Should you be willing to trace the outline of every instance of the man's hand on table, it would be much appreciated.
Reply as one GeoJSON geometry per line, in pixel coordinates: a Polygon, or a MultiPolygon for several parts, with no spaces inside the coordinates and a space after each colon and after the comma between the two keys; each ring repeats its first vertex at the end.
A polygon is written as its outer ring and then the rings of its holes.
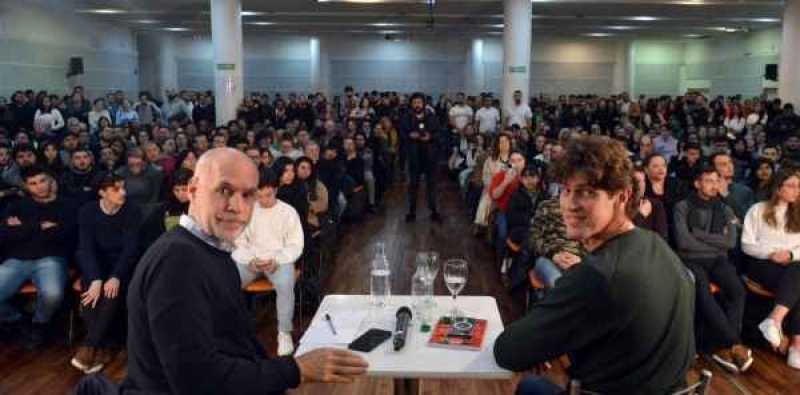
{"type": "Polygon", "coordinates": [[[350,383],[354,381],[355,376],[359,376],[366,373],[368,366],[367,362],[360,356],[348,350],[333,348],[321,348],[309,352],[295,358],[300,370],[302,382],[345,383],[350,383]]]}

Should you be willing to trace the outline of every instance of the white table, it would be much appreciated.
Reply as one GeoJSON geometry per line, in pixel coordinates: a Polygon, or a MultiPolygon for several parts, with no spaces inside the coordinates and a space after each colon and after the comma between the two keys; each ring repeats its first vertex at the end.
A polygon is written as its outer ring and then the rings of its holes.
{"type": "MultiPolygon", "coordinates": [[[[462,296],[457,299],[457,305],[464,315],[487,320],[487,330],[481,351],[459,350],[427,346],[431,332],[421,332],[418,323],[409,328],[405,347],[396,353],[393,349],[391,338],[370,353],[360,353],[369,364],[367,375],[374,377],[388,377],[398,379],[419,379],[424,378],[447,379],[510,379],[513,373],[500,367],[494,361],[493,348],[496,339],[504,328],[495,299],[488,296],[462,296]]],[[[324,320],[324,314],[328,313],[335,318],[338,311],[362,309],[371,311],[362,323],[357,336],[372,328],[384,329],[394,332],[396,320],[395,313],[400,306],[412,306],[411,296],[392,295],[388,307],[382,309],[372,308],[368,295],[329,295],[324,298],[311,323],[324,320]]],[[[439,316],[447,315],[453,305],[450,296],[435,296],[436,306],[430,315],[432,321],[437,320],[439,316]]],[[[296,355],[301,355],[316,348],[325,347],[347,348],[347,344],[307,344],[301,339],[296,355]]],[[[415,386],[414,381],[406,380],[402,385],[410,387],[412,393],[415,386]]],[[[398,381],[395,381],[395,391],[398,392],[398,381]]]]}

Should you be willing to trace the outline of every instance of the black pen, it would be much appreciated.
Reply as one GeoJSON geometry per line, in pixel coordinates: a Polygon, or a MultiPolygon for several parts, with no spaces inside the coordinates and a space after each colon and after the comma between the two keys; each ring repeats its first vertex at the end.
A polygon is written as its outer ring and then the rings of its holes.
{"type": "Polygon", "coordinates": [[[338,335],[336,330],[334,326],[331,318],[329,314],[327,313],[326,312],[324,317],[328,324],[332,333],[336,336],[338,335]]]}

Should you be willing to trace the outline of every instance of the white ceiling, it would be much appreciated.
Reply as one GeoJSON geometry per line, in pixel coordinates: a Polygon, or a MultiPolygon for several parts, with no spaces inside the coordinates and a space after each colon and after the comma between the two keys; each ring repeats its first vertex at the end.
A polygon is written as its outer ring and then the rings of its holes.
{"type": "MultiPolygon", "coordinates": [[[[754,31],[778,26],[784,5],[781,0],[533,0],[533,35],[571,36],[604,33],[619,37],[678,37],[686,35],[714,36],[733,33],[724,30],[754,31]],[[639,17],[655,17],[655,20],[644,20],[639,17]]],[[[245,34],[311,34],[341,33],[360,34],[383,34],[387,32],[409,32],[413,34],[498,35],[502,33],[502,0],[437,0],[433,15],[433,29],[427,26],[429,14],[425,1],[403,0],[391,0],[376,4],[357,4],[334,0],[319,2],[315,0],[242,0],[243,10],[256,15],[243,15],[245,34]]],[[[209,0],[114,0],[110,1],[74,0],[74,11],[84,13],[90,10],[115,10],[121,12],[114,14],[90,14],[94,18],[126,24],[138,31],[162,30],[168,27],[189,29],[179,34],[206,35],[210,32],[209,0]]]]}

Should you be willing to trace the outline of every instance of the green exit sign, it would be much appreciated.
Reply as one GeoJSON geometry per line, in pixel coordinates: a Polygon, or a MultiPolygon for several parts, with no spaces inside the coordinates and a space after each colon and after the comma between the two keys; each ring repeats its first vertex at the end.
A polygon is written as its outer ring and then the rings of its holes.
{"type": "Polygon", "coordinates": [[[509,73],[526,73],[527,71],[527,66],[523,65],[521,66],[509,66],[509,73]]]}
{"type": "Polygon", "coordinates": [[[224,63],[220,64],[217,64],[217,70],[235,70],[235,64],[229,63],[224,63]]]}

